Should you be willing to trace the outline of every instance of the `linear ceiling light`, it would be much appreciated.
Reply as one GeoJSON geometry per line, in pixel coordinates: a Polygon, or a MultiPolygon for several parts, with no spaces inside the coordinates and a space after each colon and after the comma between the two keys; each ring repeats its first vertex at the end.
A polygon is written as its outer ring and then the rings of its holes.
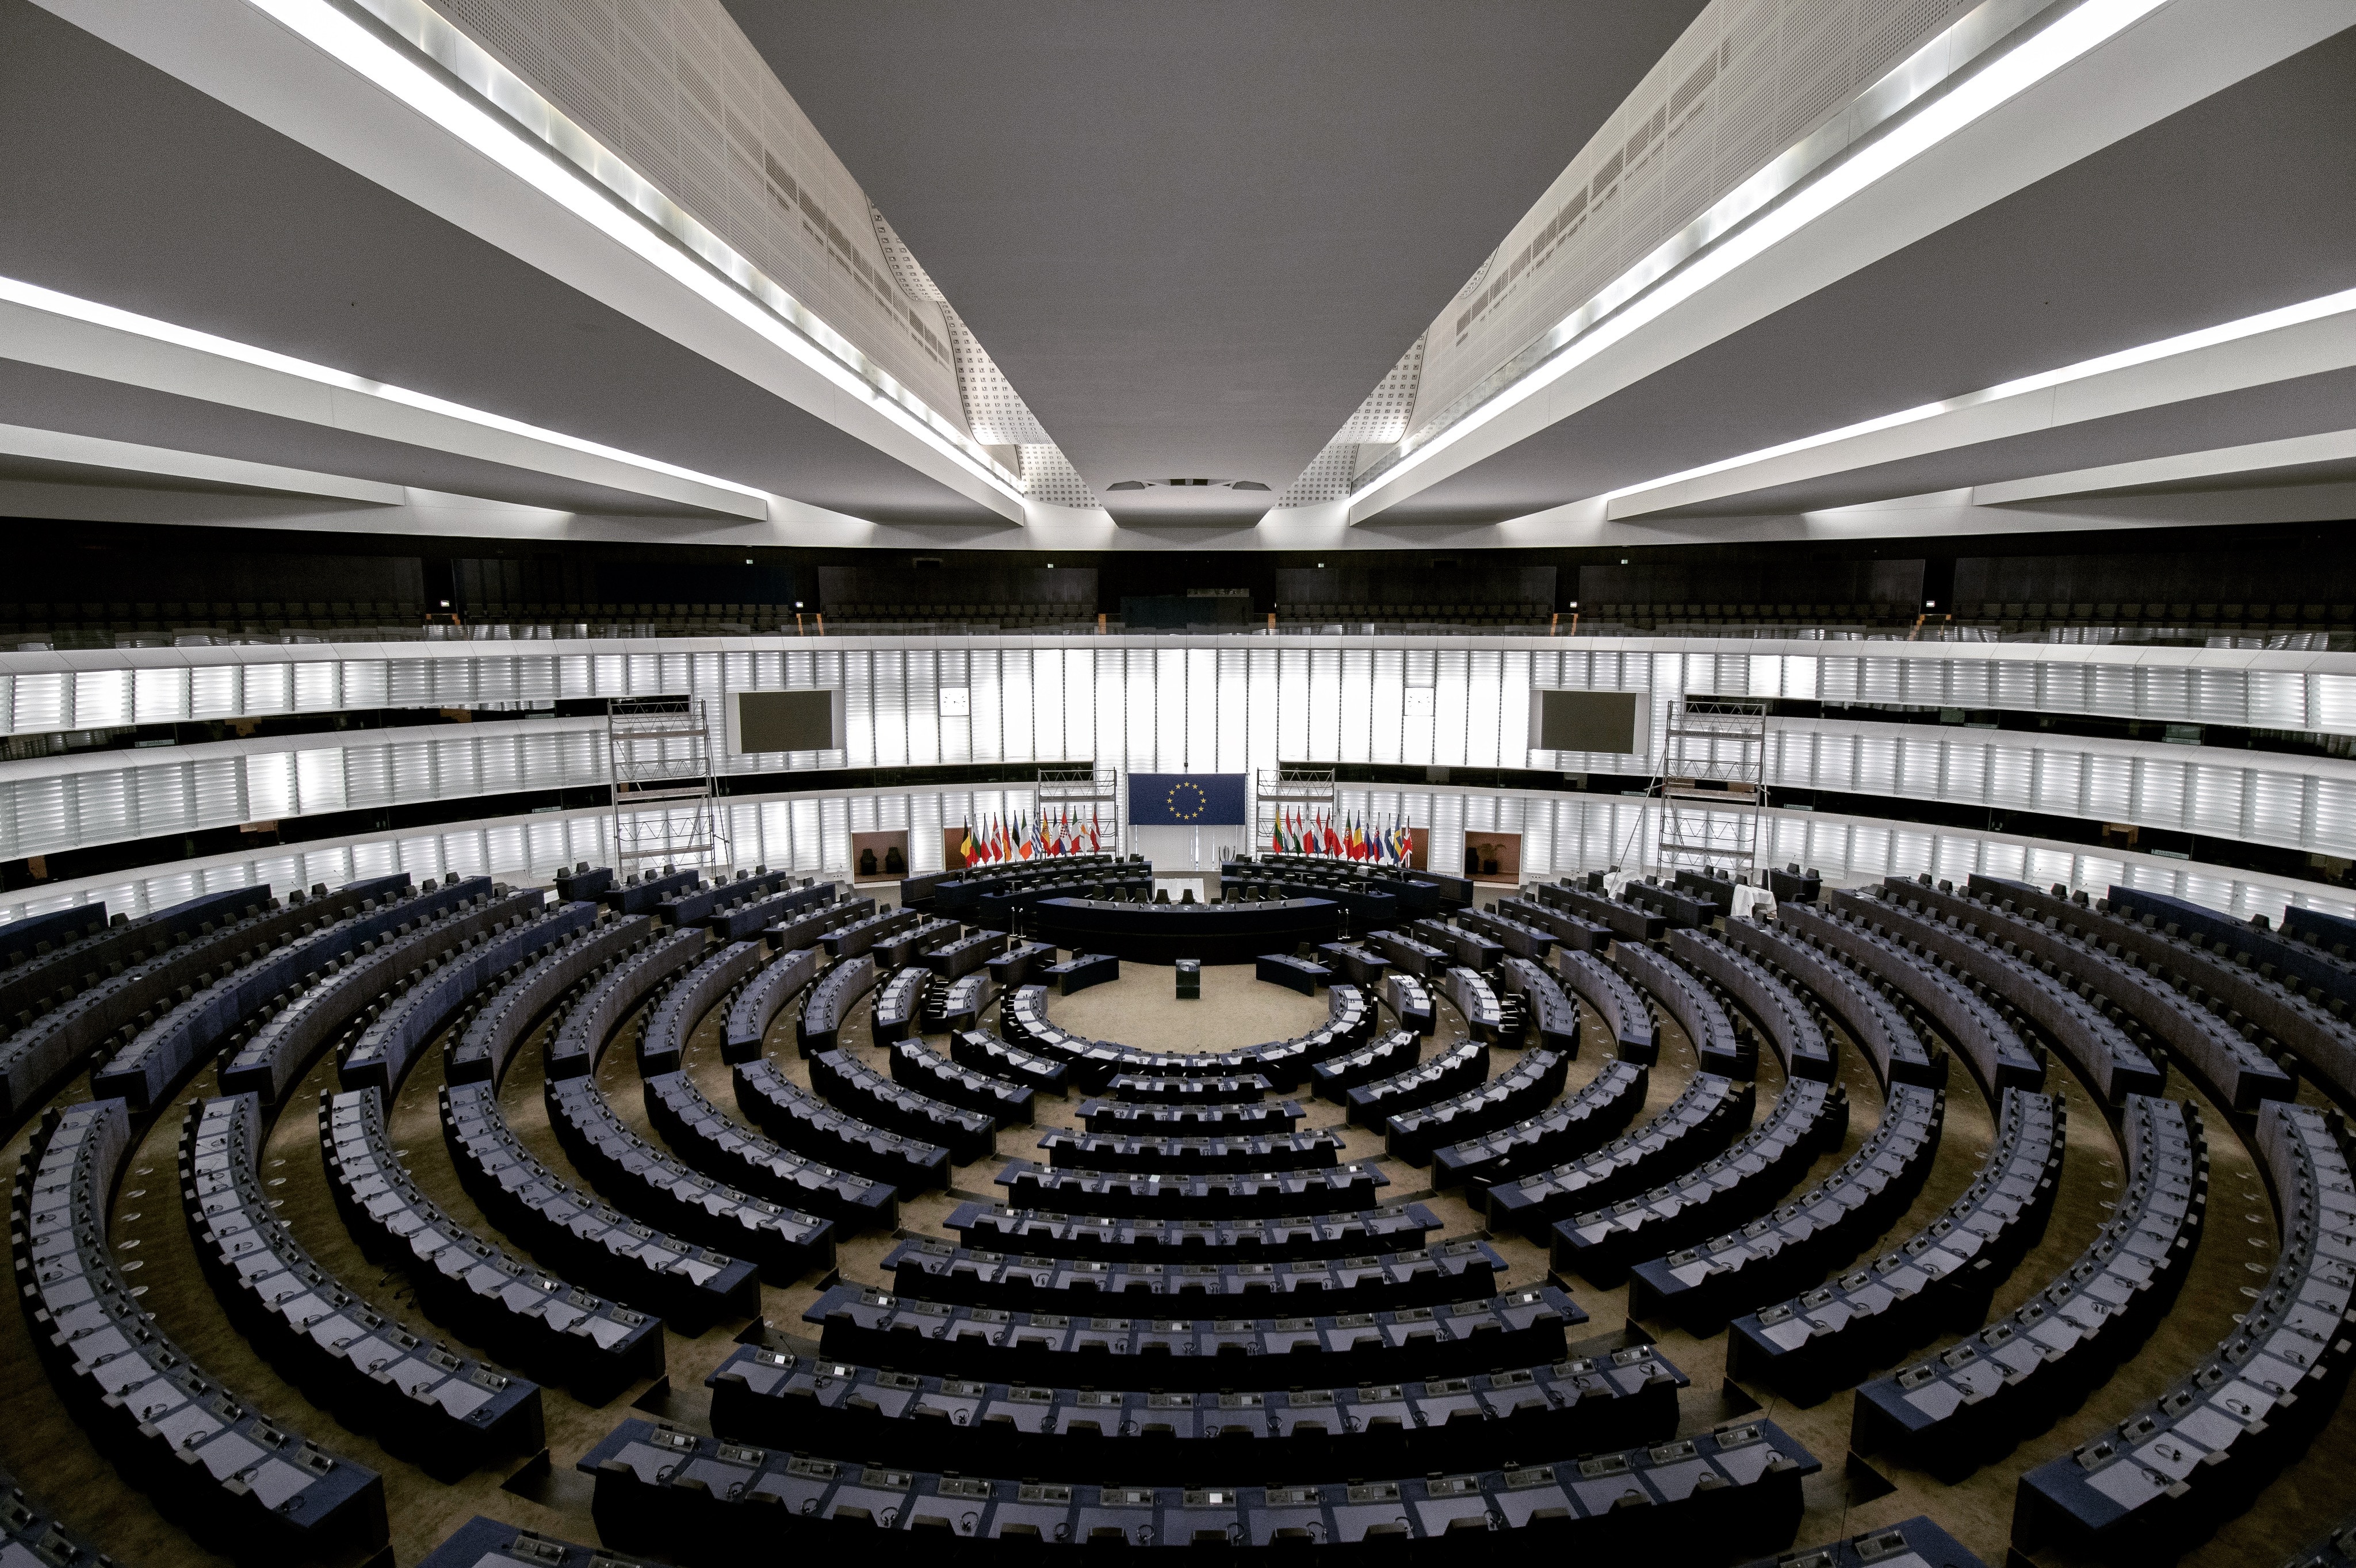
{"type": "Polygon", "coordinates": [[[757,489],[427,394],[6,277],[0,277],[0,302],[224,360],[600,459],[639,471],[708,487],[744,499],[766,515],[771,497],[757,489]]]}
{"type": "MultiPolygon", "coordinates": [[[[1609,491],[1597,498],[1607,504],[1637,495],[1668,491],[1692,481],[1952,413],[2020,399],[2061,387],[2356,312],[2356,288],[2130,348],[1944,400],[1910,408],[1609,491]]],[[[1676,504],[1664,493],[1655,507],[1612,510],[1612,517],[1628,516],[1676,504]]]]}
{"type": "MultiPolygon", "coordinates": [[[[1699,221],[1699,232],[1665,243],[1558,324],[1533,347],[1551,356],[1398,460],[1375,469],[1348,499],[1351,506],[1435,456],[1857,195],[2160,7],[2167,0],[2084,0],[2074,9],[1931,101],[1778,199],[1772,188],[1780,158],[1730,194],[1699,221]]],[[[1889,74],[1894,78],[1914,68],[1911,60],[1889,74]]]]}
{"type": "Polygon", "coordinates": [[[778,286],[524,82],[427,6],[406,0],[366,0],[369,10],[499,111],[462,91],[327,0],[249,0],[250,4],[656,267],[1018,504],[1025,499],[1022,482],[815,313],[778,286]]]}

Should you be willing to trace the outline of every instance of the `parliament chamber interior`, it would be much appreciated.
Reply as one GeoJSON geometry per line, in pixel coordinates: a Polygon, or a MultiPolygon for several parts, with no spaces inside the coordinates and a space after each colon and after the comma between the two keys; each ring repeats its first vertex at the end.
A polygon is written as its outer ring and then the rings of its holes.
{"type": "Polygon", "coordinates": [[[768,1563],[1321,1563],[1644,1562],[1676,1568],[2351,1568],[2356,1538],[2356,0],[1213,0],[1118,7],[1076,0],[0,0],[0,1135],[18,1309],[0,1316],[0,1568],[733,1568],[768,1563]]]}

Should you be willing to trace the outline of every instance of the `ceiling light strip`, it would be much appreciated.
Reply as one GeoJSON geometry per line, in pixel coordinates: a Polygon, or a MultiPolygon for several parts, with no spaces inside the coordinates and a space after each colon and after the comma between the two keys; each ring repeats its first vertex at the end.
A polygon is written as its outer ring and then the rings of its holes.
{"type": "Polygon", "coordinates": [[[351,0],[382,32],[329,0],[248,0],[258,9],[668,274],[1016,502],[1025,499],[1023,481],[930,405],[436,12],[416,0],[351,0]]]}
{"type": "Polygon", "coordinates": [[[411,390],[7,277],[0,276],[0,302],[215,357],[572,451],[647,472],[706,486],[766,504],[769,495],[758,489],[411,390]]]}
{"type": "Polygon", "coordinates": [[[2042,9],[2049,0],[1987,0],[1860,94],[1847,111],[1779,156],[1501,366],[1361,477],[1348,501],[1353,506],[1547,387],[1749,261],[2158,9],[2167,0],[2084,0],[1963,81],[1956,76],[2042,9]],[[1886,125],[1886,133],[1860,146],[1865,134],[1886,125]],[[1952,82],[1952,89],[1927,104],[1925,97],[1952,82]]]}
{"type": "Polygon", "coordinates": [[[1916,406],[1610,491],[1595,499],[1608,503],[1636,495],[1666,490],[1682,484],[1959,412],[1996,404],[2100,377],[2356,312],[2355,288],[2116,351],[1948,399],[1916,406]]]}

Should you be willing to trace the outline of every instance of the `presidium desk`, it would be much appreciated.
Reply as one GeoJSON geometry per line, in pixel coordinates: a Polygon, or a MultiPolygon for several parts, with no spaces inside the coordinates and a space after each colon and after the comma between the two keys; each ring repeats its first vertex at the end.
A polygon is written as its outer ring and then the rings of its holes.
{"type": "Polygon", "coordinates": [[[1211,963],[1245,963],[1265,953],[1290,952],[1301,943],[1333,941],[1340,932],[1342,909],[1334,901],[1311,897],[1236,904],[1144,904],[1060,897],[1043,900],[1032,907],[1024,936],[1074,951],[1113,955],[1124,960],[1162,964],[1190,958],[1211,963]]]}

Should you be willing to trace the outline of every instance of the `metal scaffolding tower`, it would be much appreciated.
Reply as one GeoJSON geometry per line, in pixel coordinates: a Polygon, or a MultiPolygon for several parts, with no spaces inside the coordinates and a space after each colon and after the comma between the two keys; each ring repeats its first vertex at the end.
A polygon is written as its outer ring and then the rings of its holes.
{"type": "Polygon", "coordinates": [[[1320,812],[1329,819],[1337,808],[1338,791],[1334,768],[1282,767],[1257,771],[1256,779],[1252,853],[1257,854],[1268,849],[1275,825],[1280,821],[1320,812]]]}
{"type": "Polygon", "coordinates": [[[705,703],[700,698],[617,700],[609,706],[607,734],[616,868],[624,876],[649,865],[725,867],[733,864],[733,853],[716,788],[715,756],[705,703]]]}
{"type": "Polygon", "coordinates": [[[1762,813],[1766,796],[1764,785],[1767,703],[1757,699],[1681,699],[1670,712],[1661,768],[1655,868],[1665,877],[1682,870],[1721,872],[1743,881],[1756,869],[1762,851],[1762,813]]]}

